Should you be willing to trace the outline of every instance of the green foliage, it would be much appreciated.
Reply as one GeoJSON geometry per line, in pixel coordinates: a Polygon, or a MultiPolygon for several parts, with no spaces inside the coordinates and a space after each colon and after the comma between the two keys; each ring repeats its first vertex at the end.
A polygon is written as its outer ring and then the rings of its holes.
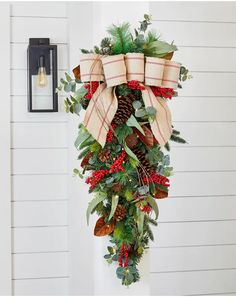
{"type": "Polygon", "coordinates": [[[121,125],[119,125],[115,130],[115,135],[118,140],[118,141],[121,145],[127,136],[132,134],[133,133],[133,129],[125,124],[121,125]]]}

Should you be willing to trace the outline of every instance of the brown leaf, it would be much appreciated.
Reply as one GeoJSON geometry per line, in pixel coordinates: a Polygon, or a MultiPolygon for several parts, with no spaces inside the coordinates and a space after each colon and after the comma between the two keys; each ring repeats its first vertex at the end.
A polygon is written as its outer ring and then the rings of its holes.
{"type": "Polygon", "coordinates": [[[161,57],[167,60],[171,60],[173,56],[174,52],[169,52],[171,53],[167,53],[164,57],[161,57]]]}
{"type": "Polygon", "coordinates": [[[144,129],[145,136],[137,129],[135,127],[135,131],[139,137],[141,141],[149,147],[152,147],[154,144],[154,137],[152,132],[147,126],[143,125],[142,126],[143,131],[144,129]]]}
{"type": "Polygon", "coordinates": [[[78,80],[82,79],[81,78],[80,71],[80,65],[77,66],[77,67],[73,69],[74,77],[78,80]]]}
{"type": "Polygon", "coordinates": [[[108,223],[105,222],[104,217],[104,215],[97,220],[94,230],[94,235],[97,236],[105,236],[113,232],[115,227],[115,223],[114,222],[108,223]]]}
{"type": "Polygon", "coordinates": [[[160,189],[157,189],[154,195],[155,198],[158,199],[162,199],[168,197],[168,192],[164,191],[160,189]]]}
{"type": "Polygon", "coordinates": [[[92,154],[94,153],[90,152],[82,159],[81,166],[83,168],[87,165],[89,164],[89,159],[94,155],[92,154]]]}

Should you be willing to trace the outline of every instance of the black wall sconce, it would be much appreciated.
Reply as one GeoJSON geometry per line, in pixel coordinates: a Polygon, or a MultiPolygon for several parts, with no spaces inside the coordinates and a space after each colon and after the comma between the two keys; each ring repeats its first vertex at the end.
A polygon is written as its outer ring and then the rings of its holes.
{"type": "Polygon", "coordinates": [[[58,96],[56,92],[57,84],[57,45],[51,45],[49,38],[29,38],[28,55],[28,112],[58,112],[58,96]]]}

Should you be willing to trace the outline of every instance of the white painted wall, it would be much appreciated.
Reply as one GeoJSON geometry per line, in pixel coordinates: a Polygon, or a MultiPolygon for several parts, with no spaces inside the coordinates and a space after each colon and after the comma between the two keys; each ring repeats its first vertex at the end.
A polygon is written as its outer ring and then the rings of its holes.
{"type": "Polygon", "coordinates": [[[236,167],[235,148],[236,116],[235,112],[236,94],[234,83],[236,76],[235,46],[236,20],[236,4],[231,2],[150,2],[150,11],[154,18],[153,25],[168,42],[174,39],[179,49],[173,58],[182,62],[189,67],[194,78],[185,84],[183,90],[179,92],[180,97],[172,100],[169,105],[173,112],[174,125],[188,141],[188,145],[174,145],[170,155],[175,171],[175,175],[172,179],[170,197],[165,200],[159,202],[160,212],[159,225],[155,233],[156,240],[151,249],[151,295],[175,295],[224,294],[236,292],[236,272],[235,268],[236,238],[236,200],[235,173],[236,167]]]}
{"type": "MultiPolygon", "coordinates": [[[[68,165],[67,116],[62,110],[58,113],[27,113],[27,79],[26,70],[28,38],[33,37],[49,37],[52,43],[58,44],[58,57],[59,77],[68,67],[67,20],[66,4],[62,2],[23,2],[13,2],[11,6],[11,66],[11,145],[12,167],[12,259],[13,263],[12,280],[12,288],[14,295],[66,295],[68,291],[68,242],[67,238],[68,212],[68,198],[67,183],[68,165]]],[[[60,98],[60,109],[62,104],[62,98],[60,98]]]]}
{"type": "MultiPolygon", "coordinates": [[[[52,114],[28,114],[26,106],[26,50],[29,37],[50,37],[52,43],[58,44],[59,78],[68,67],[68,53],[70,69],[78,64],[79,47],[90,48],[104,36],[105,28],[112,22],[129,20],[133,26],[149,8],[154,19],[153,24],[163,35],[163,39],[174,39],[180,50],[174,57],[188,66],[192,72],[194,79],[186,83],[178,98],[173,99],[170,103],[176,128],[180,130],[190,144],[184,146],[174,145],[171,154],[175,172],[169,198],[159,202],[160,210],[159,225],[155,232],[156,240],[151,249],[151,295],[229,294],[236,292],[235,281],[236,223],[235,208],[236,204],[235,175],[235,120],[236,95],[234,85],[236,66],[235,53],[236,3],[208,2],[150,2],[70,2],[15,2],[11,3],[11,102],[11,116],[12,228],[13,294],[18,295],[61,295],[116,294],[124,294],[114,282],[97,277],[98,272],[102,276],[105,272],[102,260],[102,243],[92,237],[93,221],[87,229],[84,213],[90,198],[85,185],[72,177],[72,170],[77,164],[73,141],[76,135],[77,118],[69,117],[63,112],[52,114]],[[101,281],[108,287],[103,291],[101,281]]],[[[9,153],[9,131],[1,128],[6,137],[4,157],[9,153]]],[[[9,187],[6,191],[4,206],[9,215],[9,187]]],[[[10,253],[10,240],[8,236],[8,245],[1,249],[6,255],[10,253]]],[[[10,159],[4,158],[6,167],[10,175],[10,159]]],[[[9,125],[9,119],[6,112],[1,121],[9,125]]],[[[10,268],[8,264],[8,286],[4,292],[9,292],[10,268]]],[[[9,230],[7,218],[0,227],[9,230]]],[[[140,294],[149,291],[140,287],[140,294]]],[[[126,293],[131,295],[135,292],[131,289],[126,293]]],[[[5,68],[9,67],[5,58],[5,68]]],[[[1,100],[1,106],[7,104],[1,100]]],[[[3,167],[1,162],[0,175],[3,167]]]]}
{"type": "Polygon", "coordinates": [[[0,234],[1,238],[0,253],[0,295],[11,295],[11,221],[11,186],[10,181],[11,167],[10,144],[10,66],[10,7],[8,3],[0,3],[0,18],[4,26],[0,26],[0,37],[1,41],[0,46],[0,65],[1,63],[0,79],[2,88],[0,102],[0,234]]]}

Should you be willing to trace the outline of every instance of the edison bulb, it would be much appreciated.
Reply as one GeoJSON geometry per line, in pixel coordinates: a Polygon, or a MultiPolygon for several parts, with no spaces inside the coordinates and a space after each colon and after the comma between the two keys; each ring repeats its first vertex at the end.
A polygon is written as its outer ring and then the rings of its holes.
{"type": "Polygon", "coordinates": [[[47,80],[46,71],[45,67],[39,67],[38,71],[37,80],[37,86],[42,88],[46,86],[47,84],[47,80]]]}

